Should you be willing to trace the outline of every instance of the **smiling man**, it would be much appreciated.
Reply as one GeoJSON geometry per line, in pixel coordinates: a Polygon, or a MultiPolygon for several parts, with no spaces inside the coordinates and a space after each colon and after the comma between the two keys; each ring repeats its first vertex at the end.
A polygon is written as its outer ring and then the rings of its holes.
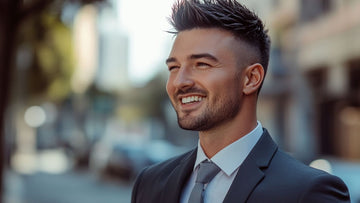
{"type": "Polygon", "coordinates": [[[167,203],[177,202],[186,203],[204,202],[209,203],[234,202],[349,202],[348,190],[342,180],[325,172],[311,168],[294,159],[279,149],[266,130],[256,118],[256,107],[258,96],[268,67],[270,41],[262,22],[255,14],[234,0],[182,0],[174,4],[171,22],[175,29],[176,38],[166,63],[169,71],[167,86],[167,92],[177,114],[179,126],[185,129],[199,131],[199,140],[197,148],[167,161],[144,169],[138,177],[133,188],[132,203],[154,202],[167,203]]]}

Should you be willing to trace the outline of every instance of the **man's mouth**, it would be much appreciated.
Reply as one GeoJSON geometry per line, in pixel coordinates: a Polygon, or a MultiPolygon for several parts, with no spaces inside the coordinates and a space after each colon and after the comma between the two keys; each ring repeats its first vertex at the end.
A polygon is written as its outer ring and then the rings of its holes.
{"type": "Polygon", "coordinates": [[[181,98],[181,102],[182,104],[186,104],[195,102],[199,102],[203,100],[204,97],[198,96],[189,96],[181,98]]]}

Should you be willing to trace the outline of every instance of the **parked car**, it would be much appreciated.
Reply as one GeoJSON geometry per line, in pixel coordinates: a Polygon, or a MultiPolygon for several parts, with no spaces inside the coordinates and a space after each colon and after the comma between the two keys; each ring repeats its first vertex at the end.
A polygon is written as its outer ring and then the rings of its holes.
{"type": "Polygon", "coordinates": [[[144,167],[163,161],[172,157],[178,155],[186,150],[184,147],[180,147],[173,144],[168,141],[161,139],[156,140],[150,140],[141,144],[122,141],[113,141],[107,142],[101,141],[95,144],[94,149],[90,156],[90,166],[93,171],[100,176],[107,175],[115,175],[121,178],[129,180],[133,180],[144,167]]]}

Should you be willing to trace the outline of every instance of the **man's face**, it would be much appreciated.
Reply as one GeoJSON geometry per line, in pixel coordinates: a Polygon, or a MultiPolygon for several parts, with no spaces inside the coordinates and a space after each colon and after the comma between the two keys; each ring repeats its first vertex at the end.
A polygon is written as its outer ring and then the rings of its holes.
{"type": "Polygon", "coordinates": [[[245,58],[247,54],[243,51],[239,50],[239,41],[235,39],[231,33],[223,30],[213,28],[209,29],[194,29],[180,32],[177,36],[174,43],[169,57],[166,62],[170,72],[167,84],[167,92],[174,108],[176,111],[180,127],[190,130],[205,131],[215,128],[230,121],[239,113],[241,106],[243,77],[242,71],[244,65],[240,58],[245,58]]]}

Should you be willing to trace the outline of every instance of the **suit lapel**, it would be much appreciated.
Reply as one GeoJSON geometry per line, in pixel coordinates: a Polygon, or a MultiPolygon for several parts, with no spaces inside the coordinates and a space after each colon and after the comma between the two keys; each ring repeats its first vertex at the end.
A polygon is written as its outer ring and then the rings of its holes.
{"type": "Polygon", "coordinates": [[[196,153],[197,149],[194,149],[194,150],[190,152],[188,156],[184,157],[184,158],[168,177],[168,180],[165,185],[162,194],[161,198],[162,202],[179,202],[180,200],[180,196],[184,186],[192,172],[196,158],[196,153]]]}
{"type": "Polygon", "coordinates": [[[258,184],[262,181],[265,176],[263,170],[267,168],[270,163],[272,158],[274,154],[277,150],[277,145],[273,141],[265,128],[263,135],[239,168],[238,172],[224,200],[224,203],[239,203],[246,202],[249,197],[258,184]]]}

